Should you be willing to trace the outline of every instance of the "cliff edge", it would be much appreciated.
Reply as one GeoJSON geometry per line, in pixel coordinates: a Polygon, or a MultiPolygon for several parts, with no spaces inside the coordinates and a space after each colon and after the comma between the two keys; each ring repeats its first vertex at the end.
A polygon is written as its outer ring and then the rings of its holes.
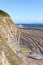
{"type": "Polygon", "coordinates": [[[5,12],[1,10],[0,11],[0,65],[24,65],[24,62],[22,60],[13,50],[17,50],[16,49],[18,45],[19,44],[17,44],[19,39],[17,38],[19,38],[18,33],[19,35],[19,29],[17,27],[12,21],[9,15],[10,14],[8,14],[5,12]]]}

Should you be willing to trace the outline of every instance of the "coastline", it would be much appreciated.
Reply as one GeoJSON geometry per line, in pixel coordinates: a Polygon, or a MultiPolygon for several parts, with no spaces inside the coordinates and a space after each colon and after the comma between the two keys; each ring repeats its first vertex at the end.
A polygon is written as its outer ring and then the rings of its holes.
{"type": "Polygon", "coordinates": [[[26,28],[27,27],[23,28],[19,28],[19,29],[23,29],[34,30],[43,30],[43,28],[34,28],[36,27],[32,28],[30,27],[26,28]]]}

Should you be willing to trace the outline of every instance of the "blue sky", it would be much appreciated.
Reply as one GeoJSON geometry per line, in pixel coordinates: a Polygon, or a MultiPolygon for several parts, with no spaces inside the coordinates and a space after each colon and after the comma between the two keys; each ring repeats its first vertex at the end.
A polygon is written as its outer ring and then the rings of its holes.
{"type": "Polygon", "coordinates": [[[15,23],[43,23],[43,0],[0,0],[0,9],[1,9],[9,13],[12,19],[15,23]]]}

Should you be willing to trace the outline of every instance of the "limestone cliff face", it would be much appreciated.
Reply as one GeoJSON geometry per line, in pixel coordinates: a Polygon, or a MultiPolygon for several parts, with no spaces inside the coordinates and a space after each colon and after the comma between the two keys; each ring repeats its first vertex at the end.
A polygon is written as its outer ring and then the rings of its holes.
{"type": "Polygon", "coordinates": [[[4,39],[6,43],[10,45],[10,47],[12,47],[16,48],[18,44],[16,43],[19,43],[19,36],[20,38],[19,34],[20,34],[19,30],[15,24],[14,24],[9,16],[3,16],[5,17],[1,16],[0,17],[0,36],[1,34],[4,39]]]}
{"type": "Polygon", "coordinates": [[[0,17],[0,33],[3,37],[7,43],[7,44],[11,45],[10,44],[16,43],[12,46],[15,46],[19,39],[19,30],[18,32],[19,29],[15,26],[17,25],[13,24],[12,19],[11,21],[10,17],[0,17]]]}
{"type": "Polygon", "coordinates": [[[10,63],[9,62],[3,51],[0,51],[0,57],[1,61],[0,59],[0,65],[7,65],[5,64],[10,65],[10,63]]]}
{"type": "Polygon", "coordinates": [[[3,11],[1,9],[0,12],[0,56],[1,60],[0,58],[0,64],[3,65],[23,65],[24,64],[21,58],[20,58],[15,54],[15,50],[19,47],[19,38],[20,36],[19,35],[20,33],[18,28],[17,27],[12,21],[9,15],[3,11]],[[13,51],[14,49],[14,53],[13,51]]]}

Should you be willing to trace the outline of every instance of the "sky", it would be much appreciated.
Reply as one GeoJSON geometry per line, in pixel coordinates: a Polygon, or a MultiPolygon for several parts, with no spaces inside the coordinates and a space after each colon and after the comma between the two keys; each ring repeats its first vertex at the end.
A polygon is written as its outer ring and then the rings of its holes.
{"type": "Polygon", "coordinates": [[[43,0],[0,0],[0,9],[7,12],[11,17],[14,22],[17,23],[43,23],[43,0]]]}

